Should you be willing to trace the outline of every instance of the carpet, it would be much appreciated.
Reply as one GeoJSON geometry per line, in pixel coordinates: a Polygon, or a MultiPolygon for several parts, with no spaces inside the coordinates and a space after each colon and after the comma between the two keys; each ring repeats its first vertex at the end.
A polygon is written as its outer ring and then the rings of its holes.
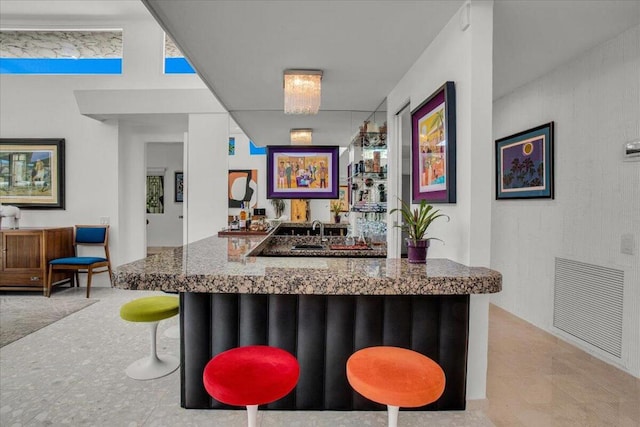
{"type": "Polygon", "coordinates": [[[67,316],[91,305],[99,301],[94,299],[66,298],[47,298],[42,296],[24,297],[8,295],[0,297],[0,348],[8,344],[34,332],[67,316]]]}

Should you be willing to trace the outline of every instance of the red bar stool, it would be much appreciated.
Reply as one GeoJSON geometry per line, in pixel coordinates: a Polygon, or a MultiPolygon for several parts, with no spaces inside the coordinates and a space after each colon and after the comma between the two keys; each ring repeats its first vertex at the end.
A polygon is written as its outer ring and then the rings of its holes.
{"type": "Polygon", "coordinates": [[[385,346],[363,348],[352,355],[347,362],[347,378],[352,388],[365,397],[375,402],[387,405],[389,427],[396,427],[399,407],[418,407],[434,402],[442,395],[445,385],[445,376],[441,367],[431,359],[421,354],[411,350],[402,348],[385,346]]]}
{"type": "Polygon", "coordinates": [[[299,376],[299,365],[297,359],[286,351],[275,347],[265,346],[245,346],[228,350],[219,354],[209,361],[205,367],[203,374],[203,382],[206,390],[212,397],[221,402],[231,405],[247,407],[248,427],[256,427],[258,405],[273,402],[287,395],[296,386],[299,376]]]}

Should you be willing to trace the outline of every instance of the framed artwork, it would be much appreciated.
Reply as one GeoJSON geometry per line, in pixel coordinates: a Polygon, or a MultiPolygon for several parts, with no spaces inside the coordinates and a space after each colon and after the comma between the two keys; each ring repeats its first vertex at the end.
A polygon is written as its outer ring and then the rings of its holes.
{"type": "Polygon", "coordinates": [[[554,199],[554,121],[495,141],[496,147],[496,199],[548,198],[554,199]]]}
{"type": "Polygon", "coordinates": [[[235,137],[229,137],[229,142],[228,155],[230,155],[228,156],[235,155],[235,137]]]}
{"type": "Polygon", "coordinates": [[[341,212],[348,212],[349,210],[349,192],[350,194],[349,188],[351,187],[343,185],[339,186],[339,196],[337,200],[338,201],[340,202],[341,210],[341,212]]]}
{"type": "Polygon", "coordinates": [[[305,222],[309,221],[310,211],[309,201],[302,199],[292,199],[291,202],[291,218],[290,216],[292,222],[305,222]]]}
{"type": "Polygon", "coordinates": [[[146,190],[146,213],[151,214],[164,214],[164,176],[160,175],[147,175],[146,190]]]}
{"type": "Polygon", "coordinates": [[[431,203],[456,203],[456,120],[455,87],[454,82],[448,81],[415,109],[411,112],[412,127],[412,199],[414,203],[424,200],[431,203]]]}
{"type": "Polygon", "coordinates": [[[300,199],[337,199],[339,191],[338,177],[339,177],[338,146],[267,146],[267,198],[300,199]]]}
{"type": "Polygon", "coordinates": [[[176,170],[174,177],[174,201],[177,203],[182,203],[184,200],[184,191],[183,172],[177,172],[176,170]]]}
{"type": "Polygon", "coordinates": [[[242,202],[248,202],[251,208],[257,207],[258,172],[257,169],[252,169],[248,170],[228,170],[228,208],[241,208],[242,202]]]}
{"type": "Polygon", "coordinates": [[[2,138],[0,142],[0,203],[19,207],[25,209],[65,209],[65,139],[14,139],[2,138]]]}

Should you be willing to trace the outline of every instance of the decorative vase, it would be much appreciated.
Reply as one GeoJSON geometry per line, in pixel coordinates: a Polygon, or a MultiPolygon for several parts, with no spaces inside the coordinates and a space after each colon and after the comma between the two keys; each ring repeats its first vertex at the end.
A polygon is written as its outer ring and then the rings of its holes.
{"type": "Polygon", "coordinates": [[[414,241],[414,240],[408,238],[406,239],[408,250],[408,263],[426,263],[427,252],[430,242],[428,239],[414,241]]]}
{"type": "Polygon", "coordinates": [[[334,221],[336,224],[340,223],[341,218],[340,215],[335,215],[334,217],[334,221]]]}

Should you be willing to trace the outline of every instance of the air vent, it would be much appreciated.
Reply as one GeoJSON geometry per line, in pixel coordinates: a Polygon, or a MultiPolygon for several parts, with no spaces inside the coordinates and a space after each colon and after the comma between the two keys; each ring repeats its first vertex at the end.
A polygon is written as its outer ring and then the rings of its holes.
{"type": "Polygon", "coordinates": [[[621,358],[623,311],[624,271],[561,258],[555,258],[554,326],[559,329],[618,358],[621,358]]]}

